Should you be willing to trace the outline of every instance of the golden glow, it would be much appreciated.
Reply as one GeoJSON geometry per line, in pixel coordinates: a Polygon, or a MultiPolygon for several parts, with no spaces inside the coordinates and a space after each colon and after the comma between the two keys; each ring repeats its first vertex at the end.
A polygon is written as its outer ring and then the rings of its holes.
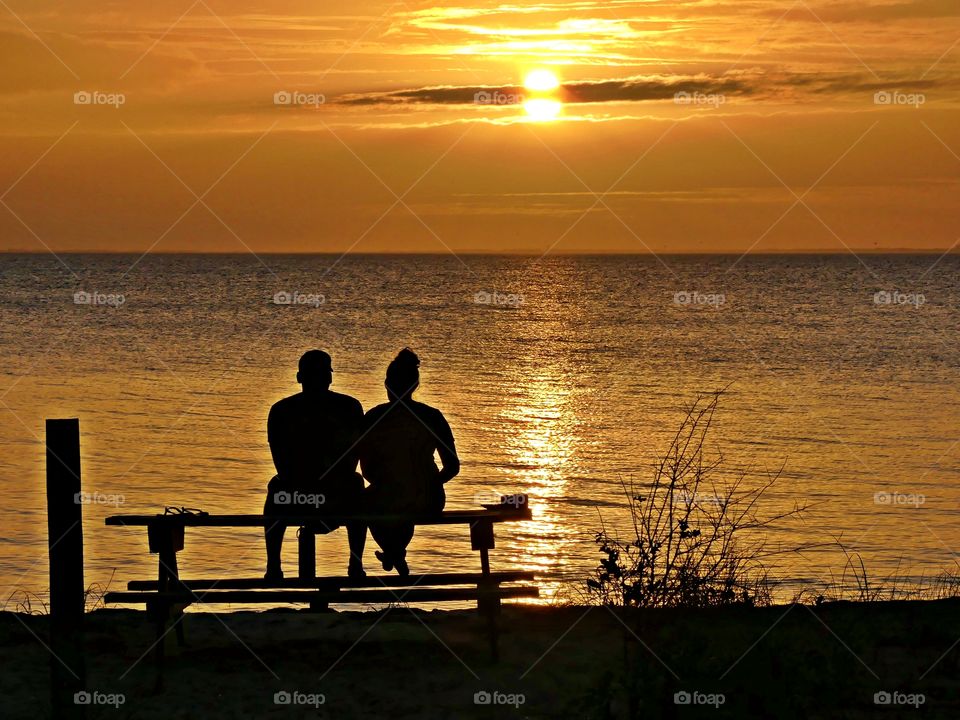
{"type": "Polygon", "coordinates": [[[552,91],[558,88],[560,83],[557,77],[553,72],[543,69],[531,71],[525,78],[524,86],[529,90],[537,92],[547,92],[552,91]]]}
{"type": "Polygon", "coordinates": [[[556,100],[544,99],[530,99],[523,104],[529,119],[535,122],[544,122],[554,120],[558,117],[562,109],[562,103],[556,100]]]}

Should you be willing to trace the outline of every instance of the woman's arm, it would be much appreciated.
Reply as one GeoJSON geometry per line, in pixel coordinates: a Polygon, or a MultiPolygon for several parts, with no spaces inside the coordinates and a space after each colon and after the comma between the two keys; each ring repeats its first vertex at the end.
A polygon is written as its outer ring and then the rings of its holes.
{"type": "Polygon", "coordinates": [[[441,466],[438,477],[442,483],[446,483],[459,474],[461,467],[460,461],[456,451],[455,443],[451,428],[442,414],[438,410],[436,425],[434,432],[438,441],[436,448],[441,461],[441,466]]]}

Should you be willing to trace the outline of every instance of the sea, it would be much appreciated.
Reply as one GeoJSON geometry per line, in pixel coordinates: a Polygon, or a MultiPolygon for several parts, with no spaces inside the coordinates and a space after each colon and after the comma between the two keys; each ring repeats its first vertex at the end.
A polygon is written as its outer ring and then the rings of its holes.
{"type": "MultiPolygon", "coordinates": [[[[689,256],[283,255],[0,255],[0,586],[5,607],[43,607],[49,589],[43,429],[47,418],[80,418],[85,582],[96,592],[125,589],[126,581],[156,576],[144,529],[104,526],[104,517],[186,507],[217,513],[260,513],[273,468],[266,435],[266,416],[273,402],[297,392],[296,360],[308,348],[326,349],[334,360],[333,390],[355,396],[366,409],[385,401],[385,367],[401,348],[411,347],[422,360],[419,400],[442,410],[452,428],[464,469],[447,487],[448,509],[470,509],[501,495],[527,493],[533,521],[499,525],[491,561],[494,570],[526,569],[538,572],[542,603],[576,599],[600,561],[597,532],[632,534],[628,494],[648,484],[692,402],[723,390],[704,448],[720,483],[738,480],[750,488],[776,478],[754,509],[760,518],[801,510],[763,528],[763,561],[779,599],[856,588],[858,579],[910,590],[957,569],[960,540],[960,257],[892,255],[689,256]]],[[[183,577],[259,577],[265,568],[262,538],[256,529],[189,529],[179,565],[183,577]]],[[[465,527],[419,529],[408,554],[413,573],[480,570],[465,527]]],[[[344,531],[318,538],[318,573],[344,574],[348,558],[344,531]]],[[[287,573],[297,571],[292,532],[284,550],[287,573]]],[[[370,540],[365,557],[368,571],[379,572],[370,540]]]]}

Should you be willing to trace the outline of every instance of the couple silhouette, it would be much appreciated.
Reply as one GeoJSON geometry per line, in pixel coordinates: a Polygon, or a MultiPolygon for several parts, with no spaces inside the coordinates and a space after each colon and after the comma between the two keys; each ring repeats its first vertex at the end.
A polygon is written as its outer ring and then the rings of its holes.
{"type": "MultiPolygon", "coordinates": [[[[297,379],[303,390],[274,404],[268,416],[268,440],[277,473],[268,485],[264,515],[316,516],[318,532],[330,532],[338,528],[322,522],[324,516],[360,515],[422,515],[441,512],[445,504],[444,484],[461,471],[452,432],[442,412],[412,399],[419,384],[419,357],[407,347],[388,366],[384,383],[389,401],[364,413],[359,400],[330,390],[333,373],[331,356],[320,350],[309,350],[300,358],[297,379]],[[441,466],[437,468],[435,453],[439,455],[441,466]]],[[[386,572],[395,569],[402,577],[410,574],[405,553],[415,531],[412,523],[386,521],[369,525],[370,534],[381,549],[374,553],[386,572]]],[[[368,527],[360,522],[347,525],[350,554],[348,573],[351,578],[364,577],[363,555],[368,527]]],[[[282,579],[281,552],[286,526],[266,526],[267,579],[282,579]]]]}

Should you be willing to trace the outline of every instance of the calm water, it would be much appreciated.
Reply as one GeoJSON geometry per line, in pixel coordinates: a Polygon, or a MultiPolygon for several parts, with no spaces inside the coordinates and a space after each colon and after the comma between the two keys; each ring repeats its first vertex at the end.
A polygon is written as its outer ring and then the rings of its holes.
{"type": "MultiPolygon", "coordinates": [[[[464,464],[463,475],[448,486],[449,508],[474,508],[478,491],[526,491],[533,497],[536,522],[500,529],[494,568],[531,567],[553,574],[545,594],[596,566],[592,539],[600,521],[622,524],[622,477],[644,482],[695,393],[730,385],[714,437],[730,472],[743,468],[758,476],[784,466],[783,479],[769,499],[768,510],[815,502],[802,518],[777,527],[774,543],[821,542],[827,546],[780,558],[774,572],[798,587],[837,579],[845,561],[834,537],[862,555],[871,574],[919,577],[953,567],[960,536],[958,283],[960,258],[864,257],[817,257],[747,258],[732,268],[735,258],[561,258],[355,256],[351,257],[149,256],[135,264],[136,256],[65,256],[66,267],[51,256],[0,256],[0,483],[4,499],[0,528],[0,588],[45,593],[47,580],[42,447],[44,417],[80,417],[85,490],[124,499],[121,507],[85,506],[86,580],[105,582],[116,568],[115,590],[156,570],[140,530],[103,527],[103,516],[185,505],[213,512],[258,513],[272,468],[264,429],[270,404],[295,390],[295,364],[303,349],[325,347],[335,358],[334,389],[355,395],[366,408],[383,401],[382,372],[397,350],[408,344],[423,358],[422,400],[443,409],[454,429],[464,464]],[[122,305],[75,304],[75,292],[121,295],[122,305]],[[922,504],[876,504],[879,492],[923,495],[922,504]],[[277,292],[300,293],[306,304],[275,304],[277,292]]],[[[263,546],[255,530],[200,530],[189,533],[180,565],[185,576],[256,576],[263,571],[263,546]]],[[[478,566],[464,529],[420,531],[410,551],[413,572],[472,570],[478,566]]],[[[338,533],[319,540],[320,573],[345,571],[346,537],[338,533]]],[[[289,542],[285,563],[295,571],[295,543],[289,542]]]]}

